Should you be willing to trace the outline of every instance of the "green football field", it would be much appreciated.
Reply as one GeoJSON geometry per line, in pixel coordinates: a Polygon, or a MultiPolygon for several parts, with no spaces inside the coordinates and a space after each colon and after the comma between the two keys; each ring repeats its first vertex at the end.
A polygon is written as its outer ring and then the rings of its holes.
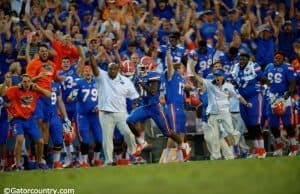
{"type": "Polygon", "coordinates": [[[141,165],[108,167],[83,169],[73,169],[38,171],[30,171],[0,173],[0,193],[3,193],[3,188],[7,187],[22,188],[71,188],[75,190],[75,193],[120,194],[161,194],[169,194],[177,193],[184,194],[193,193],[198,194],[205,193],[220,194],[218,193],[247,194],[289,194],[300,194],[300,157],[283,157],[279,158],[253,159],[242,160],[222,161],[199,161],[184,163],[162,164],[151,164],[141,165]]]}

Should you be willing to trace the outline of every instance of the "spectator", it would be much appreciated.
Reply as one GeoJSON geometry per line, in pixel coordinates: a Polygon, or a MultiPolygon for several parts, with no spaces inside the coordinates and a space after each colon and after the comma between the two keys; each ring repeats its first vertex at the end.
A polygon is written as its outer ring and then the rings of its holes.
{"type": "Polygon", "coordinates": [[[70,35],[68,34],[67,34],[63,36],[61,41],[54,38],[45,32],[45,31],[41,26],[40,29],[43,34],[47,39],[51,41],[53,49],[57,52],[57,55],[55,55],[53,60],[56,66],[57,70],[61,70],[62,69],[61,65],[62,59],[63,57],[67,56],[70,58],[71,62],[72,65],[76,59],[77,61],[79,57],[79,56],[77,48],[72,44],[72,40],[70,35]]]}
{"type": "Polygon", "coordinates": [[[5,42],[3,48],[3,50],[0,50],[0,83],[2,83],[3,82],[5,73],[7,73],[9,69],[9,67],[13,62],[17,61],[17,52],[13,47],[12,43],[9,42],[5,42]]]}
{"type": "Polygon", "coordinates": [[[296,40],[296,38],[298,38],[297,34],[293,29],[292,23],[290,20],[286,20],[282,28],[279,33],[278,40],[278,50],[283,51],[281,52],[287,53],[287,57],[289,61],[290,61],[295,58],[295,53],[293,49],[293,44],[296,40]]]}
{"type": "Polygon", "coordinates": [[[18,85],[20,83],[21,79],[20,74],[21,76],[22,70],[22,68],[19,62],[15,62],[11,64],[9,68],[9,71],[11,76],[12,82],[12,86],[18,85]]]}
{"type": "MultiPolygon", "coordinates": [[[[160,18],[164,18],[170,20],[173,16],[174,15],[173,12],[172,8],[168,5],[168,0],[158,0],[156,5],[154,9],[153,10],[153,15],[158,17],[160,18]]],[[[155,0],[151,0],[153,1],[155,0]]]]}

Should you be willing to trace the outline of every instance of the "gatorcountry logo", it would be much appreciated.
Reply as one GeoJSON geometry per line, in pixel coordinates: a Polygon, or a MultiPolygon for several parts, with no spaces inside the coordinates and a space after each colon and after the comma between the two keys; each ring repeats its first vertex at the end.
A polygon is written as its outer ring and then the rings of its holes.
{"type": "Polygon", "coordinates": [[[51,76],[53,73],[53,68],[50,64],[44,63],[42,67],[45,71],[47,75],[51,76]]]}
{"type": "Polygon", "coordinates": [[[30,107],[30,103],[31,104],[33,100],[33,96],[21,96],[21,100],[23,108],[24,107],[30,107]]]}

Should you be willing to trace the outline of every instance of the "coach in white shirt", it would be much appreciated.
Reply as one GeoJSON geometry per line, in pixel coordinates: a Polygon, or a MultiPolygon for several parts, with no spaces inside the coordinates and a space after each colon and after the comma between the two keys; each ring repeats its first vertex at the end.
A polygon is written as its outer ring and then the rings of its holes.
{"type": "Polygon", "coordinates": [[[126,98],[137,99],[139,96],[132,82],[127,78],[119,74],[119,65],[115,63],[110,63],[108,66],[108,71],[106,72],[102,70],[98,67],[96,63],[93,55],[89,52],[90,59],[92,66],[93,73],[95,76],[97,84],[99,97],[98,104],[99,110],[101,111],[99,116],[103,134],[103,149],[105,157],[105,164],[112,164],[113,160],[113,136],[116,125],[124,137],[126,143],[128,147],[130,153],[133,154],[136,152],[136,147],[135,138],[133,134],[129,128],[126,122],[127,116],[128,116],[126,106],[126,98]]]}
{"type": "Polygon", "coordinates": [[[229,109],[229,97],[233,96],[237,97],[242,103],[250,107],[252,105],[246,102],[244,98],[237,94],[232,84],[225,82],[224,77],[224,71],[220,69],[214,72],[215,77],[213,81],[204,79],[198,75],[194,72],[195,79],[199,82],[203,84],[207,91],[208,95],[208,101],[207,114],[209,115],[208,120],[208,127],[210,128],[211,132],[208,144],[210,144],[211,148],[211,159],[221,159],[220,148],[220,128],[222,128],[230,135],[234,138],[234,143],[236,144],[239,142],[240,134],[237,130],[234,129],[232,122],[231,115],[229,109]]]}

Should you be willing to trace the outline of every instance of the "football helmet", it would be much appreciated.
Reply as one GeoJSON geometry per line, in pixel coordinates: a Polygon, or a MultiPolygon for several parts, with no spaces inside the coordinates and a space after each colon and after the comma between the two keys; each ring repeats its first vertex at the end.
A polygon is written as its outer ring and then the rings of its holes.
{"type": "Polygon", "coordinates": [[[124,60],[126,61],[121,62],[121,71],[124,76],[129,77],[133,76],[135,73],[135,67],[133,62],[129,60],[124,60]]]}
{"type": "Polygon", "coordinates": [[[152,58],[148,56],[145,56],[141,58],[141,62],[142,66],[146,67],[146,69],[151,71],[155,69],[157,65],[157,64],[152,58]]]}
{"type": "Polygon", "coordinates": [[[271,107],[272,107],[272,112],[277,115],[280,116],[284,114],[285,112],[286,107],[283,99],[279,99],[277,100],[273,103],[271,107]]]}

